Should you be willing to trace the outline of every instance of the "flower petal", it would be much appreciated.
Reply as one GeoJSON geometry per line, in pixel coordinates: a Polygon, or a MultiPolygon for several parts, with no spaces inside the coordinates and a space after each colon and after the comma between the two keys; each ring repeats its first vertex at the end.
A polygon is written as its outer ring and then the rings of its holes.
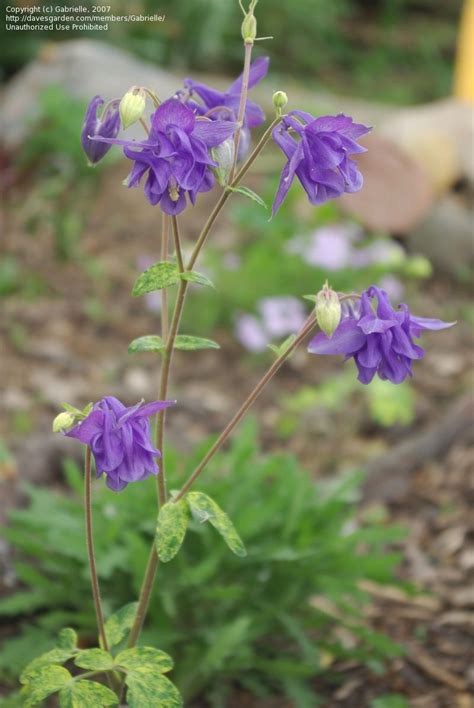
{"type": "Polygon", "coordinates": [[[366,341],[366,337],[357,325],[357,321],[353,319],[343,320],[330,338],[320,331],[309,343],[308,352],[316,354],[325,355],[331,354],[338,355],[348,355],[353,354],[363,347],[366,341]]]}

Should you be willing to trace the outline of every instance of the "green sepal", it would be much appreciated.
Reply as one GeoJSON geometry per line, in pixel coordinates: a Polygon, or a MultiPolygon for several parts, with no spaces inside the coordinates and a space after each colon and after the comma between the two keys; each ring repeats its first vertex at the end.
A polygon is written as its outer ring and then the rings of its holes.
{"type": "Polygon", "coordinates": [[[94,681],[86,680],[74,680],[67,686],[62,689],[59,694],[59,702],[60,708],[103,708],[118,704],[118,699],[114,692],[104,685],[94,681]]]}
{"type": "Polygon", "coordinates": [[[303,299],[305,299],[314,303],[316,303],[317,297],[318,296],[311,294],[307,294],[309,295],[302,295],[303,299]]]}
{"type": "Polygon", "coordinates": [[[163,651],[150,647],[144,646],[142,647],[136,647],[124,650],[117,655],[115,659],[115,664],[124,668],[128,671],[133,671],[145,666],[158,671],[162,674],[172,670],[174,665],[172,658],[163,651]]]}
{"type": "Polygon", "coordinates": [[[179,692],[172,682],[155,669],[150,668],[148,664],[128,672],[125,679],[126,684],[128,688],[127,697],[129,708],[181,708],[183,701],[179,692]]]}
{"type": "Polygon", "coordinates": [[[216,529],[232,552],[240,557],[245,557],[247,554],[245,547],[232,522],[225,512],[220,508],[214,500],[204,493],[198,492],[190,492],[185,496],[188,502],[192,513],[202,524],[207,521],[216,529]]]}
{"type": "Polygon", "coordinates": [[[210,339],[187,335],[178,335],[175,340],[174,348],[183,351],[190,351],[204,349],[220,349],[220,345],[214,341],[210,339]]]}
{"type": "Polygon", "coordinates": [[[162,562],[168,562],[177,554],[184,540],[189,519],[189,508],[187,503],[183,498],[175,503],[169,502],[162,506],[159,511],[156,532],[156,548],[158,556],[162,562]]]}
{"type": "Polygon", "coordinates": [[[156,335],[146,335],[135,339],[128,345],[128,353],[131,354],[143,352],[162,352],[165,348],[165,344],[160,336],[156,335]]]}
{"type": "Polygon", "coordinates": [[[233,192],[238,193],[254,201],[267,210],[268,207],[264,200],[257,194],[254,191],[247,187],[242,186],[236,187],[232,187],[228,186],[226,190],[233,192]]]}
{"type": "Polygon", "coordinates": [[[26,707],[33,706],[39,703],[52,694],[68,685],[72,679],[70,672],[63,667],[55,664],[50,664],[40,668],[29,675],[28,683],[23,687],[22,691],[23,705],[26,707]]]}
{"type": "Polygon", "coordinates": [[[110,617],[108,619],[105,624],[105,631],[107,640],[109,647],[115,646],[119,644],[132,627],[135,619],[138,602],[133,602],[126,605],[120,609],[110,617]]]}
{"type": "Polygon", "coordinates": [[[97,670],[99,671],[112,669],[114,666],[114,659],[108,652],[100,648],[91,648],[79,652],[74,661],[74,662],[78,667],[91,670],[97,670]]]}
{"type": "Polygon", "coordinates": [[[132,296],[139,296],[151,292],[166,288],[179,282],[180,275],[176,264],[166,261],[162,261],[154,264],[140,275],[136,281],[132,290],[132,296]]]}
{"type": "Polygon", "coordinates": [[[206,276],[198,272],[194,271],[185,271],[180,274],[181,279],[190,282],[204,286],[215,288],[215,287],[211,280],[206,276]]]}

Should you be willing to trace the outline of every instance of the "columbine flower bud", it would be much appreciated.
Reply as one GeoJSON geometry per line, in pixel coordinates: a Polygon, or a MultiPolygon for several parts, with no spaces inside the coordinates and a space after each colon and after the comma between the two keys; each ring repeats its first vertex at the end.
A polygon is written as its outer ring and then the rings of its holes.
{"type": "Polygon", "coordinates": [[[52,428],[53,432],[59,432],[66,431],[74,425],[76,416],[70,412],[62,412],[57,415],[53,421],[52,428]]]}
{"type": "Polygon", "coordinates": [[[256,19],[254,15],[254,9],[256,5],[258,0],[251,0],[248,11],[243,20],[241,28],[242,37],[245,43],[252,44],[257,36],[257,23],[256,19]]]}
{"type": "Polygon", "coordinates": [[[282,111],[288,103],[288,97],[286,93],[282,91],[276,91],[273,95],[272,99],[277,115],[281,115],[282,111]]]}
{"type": "Polygon", "coordinates": [[[226,186],[228,181],[228,177],[233,164],[234,150],[234,142],[233,138],[229,138],[217,146],[211,149],[211,153],[212,159],[219,165],[213,168],[213,171],[220,186],[226,186]]]}
{"type": "Polygon", "coordinates": [[[119,110],[123,128],[126,129],[143,117],[146,105],[146,94],[143,88],[133,87],[122,97],[119,106],[119,110]]]}
{"type": "Polygon", "coordinates": [[[321,291],[317,293],[316,300],[315,311],[317,322],[321,330],[330,338],[337,328],[341,319],[341,304],[337,293],[331,289],[326,281],[321,291]]]}

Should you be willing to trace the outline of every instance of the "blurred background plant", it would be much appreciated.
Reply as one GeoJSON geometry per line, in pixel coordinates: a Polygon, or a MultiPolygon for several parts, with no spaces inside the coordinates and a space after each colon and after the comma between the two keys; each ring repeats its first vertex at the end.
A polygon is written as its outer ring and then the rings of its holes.
{"type": "MultiPolygon", "coordinates": [[[[307,0],[295,0],[278,5],[278,13],[270,1],[259,4],[259,22],[267,34],[278,38],[278,43],[265,43],[274,71],[281,75],[301,76],[316,88],[326,88],[363,97],[407,103],[441,97],[449,92],[457,20],[462,0],[330,0],[311,0],[311,12],[307,0]]],[[[195,70],[233,74],[241,70],[241,46],[235,28],[239,26],[241,14],[237,3],[218,0],[162,0],[158,9],[155,0],[114,0],[111,11],[115,14],[166,14],[166,20],[157,32],[155,22],[111,23],[107,40],[149,61],[178,69],[191,67],[195,70]]],[[[82,32],[36,34],[24,33],[20,43],[15,32],[8,33],[3,29],[4,74],[8,76],[35,56],[45,39],[59,40],[88,35],[82,32]]],[[[83,5],[90,7],[93,3],[86,0],[83,5]]]]}
{"type": "MultiPolygon", "coordinates": [[[[319,703],[311,684],[318,676],[337,686],[337,661],[356,659],[376,674],[384,673],[386,660],[402,654],[402,648],[382,634],[368,628],[362,614],[369,597],[360,584],[362,580],[407,588],[394,580],[394,570],[401,556],[392,549],[406,532],[381,518],[370,521],[358,517],[354,504],[362,475],[353,472],[316,487],[290,454],[260,455],[255,422],[249,419],[230,448],[205,475],[200,489],[211,493],[233,519],[246,544],[249,556],[242,561],[231,556],[217,533],[194,521],[178,558],[161,568],[143,643],[157,642],[176,659],[174,680],[188,701],[197,696],[206,697],[212,706],[227,706],[230,692],[241,686],[260,698],[285,695],[301,708],[312,708],[319,703]]],[[[95,622],[83,545],[82,471],[71,461],[64,466],[69,492],[27,485],[29,508],[11,511],[6,537],[19,554],[14,569],[24,589],[0,602],[0,617],[22,617],[23,625],[18,636],[5,640],[0,661],[0,676],[13,683],[20,670],[38,653],[49,648],[62,625],[77,627],[83,644],[94,643],[95,622]]],[[[154,497],[147,484],[132,485],[126,494],[112,497],[103,484],[98,484],[93,495],[97,559],[106,616],[137,595],[154,530],[154,497]]],[[[174,485],[193,467],[193,459],[184,464],[178,452],[168,452],[168,468],[174,485]]],[[[209,443],[204,443],[194,459],[196,463],[209,443]]]]}

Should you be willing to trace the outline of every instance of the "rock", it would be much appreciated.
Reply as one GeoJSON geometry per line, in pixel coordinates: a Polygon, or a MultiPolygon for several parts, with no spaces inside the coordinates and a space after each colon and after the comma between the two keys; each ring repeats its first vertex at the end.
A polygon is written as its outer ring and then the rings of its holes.
{"type": "Polygon", "coordinates": [[[369,150],[355,157],[364,176],[364,185],[361,191],[351,194],[344,194],[338,201],[344,210],[360,219],[365,226],[376,231],[400,234],[406,233],[425,216],[432,206],[434,199],[434,194],[430,181],[420,165],[392,140],[372,134],[360,141],[369,150]]]}
{"type": "MultiPolygon", "coordinates": [[[[86,39],[80,39],[53,44],[45,44],[38,58],[25,67],[10,81],[2,96],[2,110],[0,118],[0,133],[6,149],[13,149],[19,145],[26,135],[38,109],[38,96],[45,87],[52,85],[59,86],[74,98],[88,100],[98,93],[106,98],[121,97],[131,85],[142,84],[154,89],[162,97],[170,97],[182,84],[182,79],[149,63],[142,61],[123,51],[108,44],[86,39]]],[[[133,128],[126,133],[132,137],[141,137],[141,132],[137,131],[135,135],[133,128]]]]}
{"type": "Polygon", "coordinates": [[[413,228],[406,243],[410,252],[426,254],[436,270],[452,276],[463,276],[462,270],[467,268],[474,263],[474,250],[472,241],[474,217],[474,209],[466,206],[462,198],[454,194],[448,194],[442,200],[438,202],[424,219],[413,228]]]}
{"type": "Polygon", "coordinates": [[[457,181],[463,178],[474,184],[474,163],[472,159],[472,153],[474,142],[474,123],[471,103],[450,98],[428,104],[399,110],[380,125],[378,132],[394,141],[401,147],[423,167],[435,190],[439,193],[447,190],[457,181]]]}

